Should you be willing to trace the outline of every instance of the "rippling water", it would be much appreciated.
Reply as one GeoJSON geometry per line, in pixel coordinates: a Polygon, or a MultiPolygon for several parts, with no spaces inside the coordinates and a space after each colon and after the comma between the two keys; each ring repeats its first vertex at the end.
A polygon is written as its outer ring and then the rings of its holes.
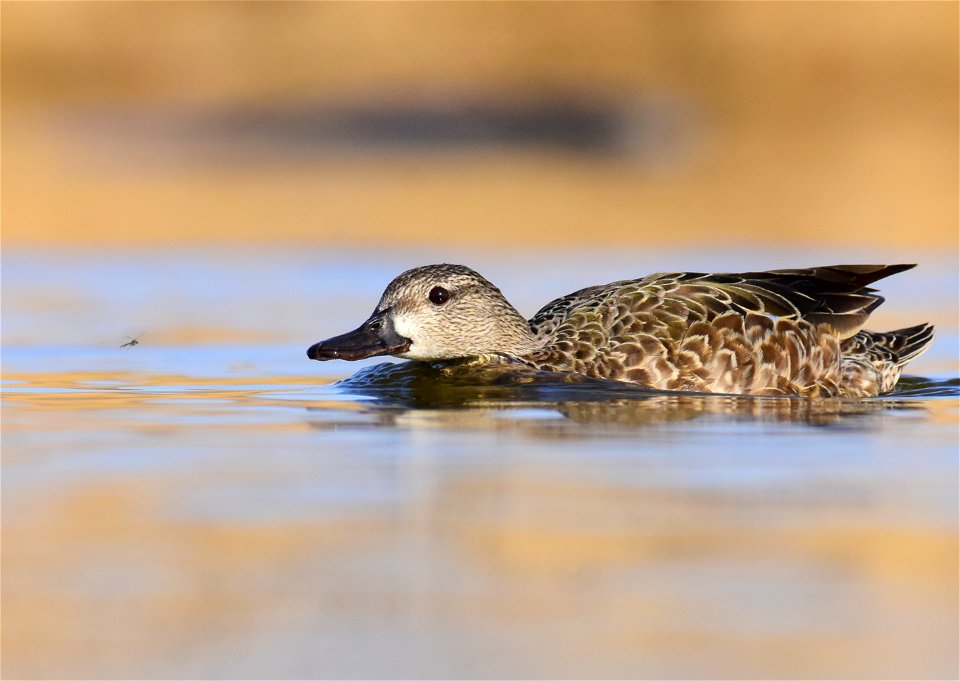
{"type": "MultiPolygon", "coordinates": [[[[896,395],[862,401],[665,394],[559,376],[491,375],[412,364],[309,362],[303,352],[312,342],[357,325],[394,273],[419,262],[409,254],[173,253],[109,255],[3,254],[3,671],[4,677],[780,677],[939,678],[957,676],[958,371],[954,264],[936,261],[884,283],[889,316],[880,328],[932,319],[940,324],[939,340],[896,395]],[[919,294],[938,285],[949,294],[932,300],[919,294]],[[138,346],[118,347],[143,332],[138,346]]],[[[580,286],[666,268],[730,269],[821,264],[822,257],[786,262],[756,253],[718,264],[696,253],[684,264],[651,253],[637,265],[618,255],[585,269],[552,255],[527,263],[533,278],[489,254],[474,263],[526,312],[580,286]]]]}

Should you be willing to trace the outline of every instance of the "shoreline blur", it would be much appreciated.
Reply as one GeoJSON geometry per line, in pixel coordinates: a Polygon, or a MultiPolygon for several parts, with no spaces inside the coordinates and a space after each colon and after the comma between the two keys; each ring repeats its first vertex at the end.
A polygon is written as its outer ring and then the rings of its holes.
{"type": "Polygon", "coordinates": [[[531,248],[586,245],[713,247],[730,250],[759,245],[959,248],[958,6],[947,3],[775,4],[646,3],[545,5],[272,3],[165,4],[11,3],[3,7],[3,243],[92,246],[216,243],[476,245],[531,248]]]}

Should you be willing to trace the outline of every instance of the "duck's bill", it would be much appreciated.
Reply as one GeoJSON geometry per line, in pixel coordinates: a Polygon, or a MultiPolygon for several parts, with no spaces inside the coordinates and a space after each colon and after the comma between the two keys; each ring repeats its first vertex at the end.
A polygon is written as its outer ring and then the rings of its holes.
{"type": "Polygon", "coordinates": [[[380,329],[371,329],[369,321],[356,330],[312,345],[307,351],[307,356],[311,359],[322,361],[336,359],[353,361],[381,355],[399,355],[408,351],[411,345],[411,341],[393,332],[386,323],[380,329]]]}

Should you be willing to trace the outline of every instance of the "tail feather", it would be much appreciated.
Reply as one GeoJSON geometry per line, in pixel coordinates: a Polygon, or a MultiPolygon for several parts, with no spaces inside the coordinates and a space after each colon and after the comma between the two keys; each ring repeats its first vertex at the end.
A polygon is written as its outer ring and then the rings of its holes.
{"type": "Polygon", "coordinates": [[[934,339],[935,335],[933,324],[926,323],[920,325],[892,332],[902,339],[902,346],[897,349],[899,360],[901,366],[912,360],[927,350],[934,339]]]}
{"type": "Polygon", "coordinates": [[[927,323],[888,332],[861,331],[842,343],[842,351],[843,355],[859,355],[878,365],[893,365],[900,368],[921,354],[929,347],[934,338],[934,328],[932,324],[927,323]]]}
{"type": "Polygon", "coordinates": [[[934,326],[927,323],[888,332],[861,331],[841,343],[841,351],[843,358],[845,390],[849,396],[866,396],[886,393],[894,389],[906,364],[924,352],[934,340],[934,326]]]}

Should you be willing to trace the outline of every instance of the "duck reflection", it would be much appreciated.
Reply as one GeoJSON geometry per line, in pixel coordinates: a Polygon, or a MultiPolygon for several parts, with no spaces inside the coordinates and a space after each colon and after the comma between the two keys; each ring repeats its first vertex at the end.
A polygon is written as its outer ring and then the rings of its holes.
{"type": "Polygon", "coordinates": [[[926,414],[924,404],[909,397],[864,399],[779,397],[705,394],[652,390],[574,374],[546,372],[511,364],[475,364],[465,361],[425,363],[424,362],[384,363],[363,370],[336,385],[341,391],[373,399],[363,404],[367,413],[376,417],[376,426],[394,426],[412,420],[445,427],[468,428],[510,427],[518,424],[524,429],[542,431],[553,421],[620,426],[647,426],[722,416],[723,421],[790,422],[820,426],[851,426],[868,422],[862,418],[891,412],[916,411],[926,414]],[[535,412],[536,418],[524,417],[535,412]]]}

